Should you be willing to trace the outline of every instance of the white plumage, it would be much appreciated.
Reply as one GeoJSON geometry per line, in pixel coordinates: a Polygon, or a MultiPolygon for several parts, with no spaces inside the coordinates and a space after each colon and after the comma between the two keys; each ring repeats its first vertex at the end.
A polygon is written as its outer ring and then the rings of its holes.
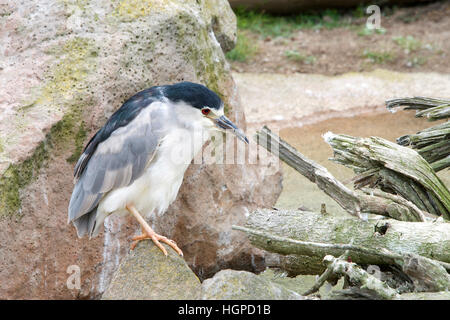
{"type": "MultiPolygon", "coordinates": [[[[140,212],[148,217],[153,213],[162,214],[166,211],[170,204],[175,200],[183,180],[184,174],[193,158],[200,150],[203,145],[209,137],[208,131],[204,131],[204,120],[199,111],[192,108],[186,112],[194,113],[189,118],[189,126],[182,123],[180,127],[170,129],[170,132],[160,141],[153,157],[146,168],[144,174],[129,186],[116,189],[108,193],[100,202],[97,211],[100,216],[96,228],[98,228],[106,217],[113,212],[124,214],[128,213],[124,206],[129,203],[133,203],[140,212]]],[[[174,108],[181,109],[186,107],[183,105],[178,105],[174,108]]]]}
{"type": "MultiPolygon", "coordinates": [[[[177,118],[171,125],[166,128],[168,132],[159,142],[154,155],[148,163],[142,176],[135,180],[131,185],[119,188],[107,193],[99,203],[97,211],[97,224],[92,234],[97,234],[105,218],[112,213],[127,214],[126,204],[133,203],[137,210],[148,217],[153,213],[162,214],[166,211],[170,204],[175,200],[183,180],[184,174],[193,158],[200,150],[210,136],[208,131],[215,128],[210,125],[210,121],[206,122],[200,111],[182,103],[173,104],[167,103],[156,103],[156,105],[142,112],[149,113],[159,109],[159,114],[169,116],[169,109],[177,118]]],[[[120,148],[120,144],[113,140],[108,143],[113,150],[120,148]]],[[[144,114],[134,121],[145,121],[149,115],[144,114]]],[[[119,131],[118,135],[124,136],[119,131]]],[[[133,134],[132,130],[127,134],[133,134]]],[[[136,123],[135,127],[140,127],[136,123]]]]}
{"type": "Polygon", "coordinates": [[[204,86],[188,82],[183,82],[173,85],[149,88],[138,93],[122,105],[88,143],[75,168],[75,185],[69,205],[69,222],[73,222],[80,237],[85,235],[96,236],[106,217],[114,213],[123,214],[128,212],[134,215],[143,228],[144,235],[137,237],[137,241],[150,237],[163,252],[167,253],[158,241],[164,241],[181,254],[181,250],[170,240],[155,233],[141,215],[162,214],[176,198],[186,170],[193,159],[208,139],[212,130],[230,130],[239,138],[248,143],[248,139],[231,121],[224,116],[224,105],[220,98],[213,92],[204,86]]]}

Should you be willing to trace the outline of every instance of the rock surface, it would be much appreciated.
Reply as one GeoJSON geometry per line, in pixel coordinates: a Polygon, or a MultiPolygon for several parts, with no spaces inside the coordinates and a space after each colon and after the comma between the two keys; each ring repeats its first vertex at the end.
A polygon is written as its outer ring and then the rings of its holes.
{"type": "MultiPolygon", "coordinates": [[[[104,291],[120,261],[129,248],[130,236],[137,232],[137,224],[132,219],[112,217],[105,222],[105,232],[91,241],[77,238],[74,228],[67,224],[67,208],[72,188],[72,172],[74,164],[84,145],[114,111],[129,97],[138,91],[151,86],[186,80],[203,83],[220,94],[225,102],[228,115],[245,129],[245,120],[235,85],[221,47],[226,50],[232,47],[236,34],[235,17],[226,0],[179,1],[149,0],[95,0],[89,1],[23,0],[0,3],[0,244],[0,298],[16,299],[87,298],[97,297],[104,291]],[[66,284],[72,266],[79,268],[81,275],[81,288],[69,289],[66,284]]],[[[231,225],[243,223],[246,213],[259,206],[271,206],[281,190],[280,175],[263,166],[249,165],[232,166],[199,164],[190,166],[177,200],[166,215],[153,220],[155,229],[176,240],[184,251],[188,263],[200,274],[209,274],[225,267],[262,268],[264,264],[263,252],[250,248],[242,234],[231,232],[231,225]]]]}
{"type": "MultiPolygon", "coordinates": [[[[230,4],[235,8],[244,7],[253,10],[261,10],[272,13],[281,14],[287,14],[298,13],[306,10],[330,8],[347,8],[354,7],[367,2],[360,0],[346,0],[342,1],[332,0],[317,0],[313,1],[303,0],[269,0],[265,1],[257,0],[229,0],[230,4]]],[[[431,0],[389,0],[383,2],[384,5],[388,4],[390,5],[423,2],[428,2],[431,0]]]]}
{"type": "Polygon", "coordinates": [[[150,300],[154,299],[175,300],[185,300],[196,299],[199,295],[201,285],[199,280],[181,257],[173,250],[169,246],[164,245],[168,252],[167,258],[151,241],[147,240],[139,243],[134,250],[123,259],[117,271],[114,275],[108,288],[103,295],[101,299],[108,300],[150,300]]]}
{"type": "Polygon", "coordinates": [[[219,272],[212,278],[205,280],[202,284],[202,288],[200,298],[205,300],[209,299],[226,300],[303,300],[305,298],[296,292],[276,283],[272,282],[265,278],[246,271],[224,270],[219,272]]]}
{"type": "Polygon", "coordinates": [[[113,277],[109,286],[102,296],[103,300],[127,300],[132,299],[143,300],[166,299],[172,300],[185,299],[192,300],[199,299],[254,300],[268,299],[272,300],[289,299],[299,300],[305,298],[300,294],[314,284],[314,276],[299,276],[294,279],[276,275],[270,268],[258,275],[247,271],[223,270],[201,283],[186,263],[183,258],[177,255],[174,250],[166,246],[169,254],[166,258],[159,249],[149,240],[139,242],[141,243],[123,259],[113,277]]]}
{"type": "MultiPolygon", "coordinates": [[[[258,275],[258,276],[276,284],[282,286],[287,289],[296,292],[301,295],[308,290],[312,288],[316,281],[317,275],[299,275],[295,277],[287,277],[286,272],[280,273],[268,268],[263,272],[258,275]]],[[[337,284],[333,286],[327,282],[323,285],[315,295],[320,295],[321,299],[326,299],[330,293],[331,289],[336,290],[342,289],[344,283],[344,279],[340,279],[337,284]]]]}

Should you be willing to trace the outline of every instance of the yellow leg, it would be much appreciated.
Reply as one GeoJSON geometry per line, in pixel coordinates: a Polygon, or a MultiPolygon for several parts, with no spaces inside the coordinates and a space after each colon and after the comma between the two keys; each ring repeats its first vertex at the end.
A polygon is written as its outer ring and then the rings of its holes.
{"type": "Polygon", "coordinates": [[[137,220],[141,226],[142,230],[142,235],[136,236],[132,238],[133,242],[130,248],[133,250],[139,241],[146,239],[151,239],[158,248],[167,256],[167,252],[165,248],[161,245],[160,241],[161,242],[165,243],[171,247],[181,256],[184,256],[181,250],[176,244],[173,240],[171,240],[166,237],[157,234],[153,230],[144,219],[137,210],[132,204],[127,204],[126,208],[137,220]]]}

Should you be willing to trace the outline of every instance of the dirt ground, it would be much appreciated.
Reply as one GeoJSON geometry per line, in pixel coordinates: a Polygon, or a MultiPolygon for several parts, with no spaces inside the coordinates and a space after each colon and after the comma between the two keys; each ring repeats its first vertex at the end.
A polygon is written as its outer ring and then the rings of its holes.
{"type": "Polygon", "coordinates": [[[244,62],[230,61],[234,71],[239,72],[289,73],[316,73],[328,75],[334,75],[353,72],[371,71],[378,68],[407,72],[431,72],[450,73],[450,1],[442,1],[420,6],[396,8],[390,16],[381,16],[381,26],[384,30],[379,33],[364,34],[364,28],[367,17],[361,18],[351,18],[351,25],[332,29],[303,29],[292,34],[290,38],[276,37],[278,38],[265,37],[248,30],[241,30],[255,45],[257,52],[244,62]],[[289,52],[295,52],[289,56],[289,52]]]}

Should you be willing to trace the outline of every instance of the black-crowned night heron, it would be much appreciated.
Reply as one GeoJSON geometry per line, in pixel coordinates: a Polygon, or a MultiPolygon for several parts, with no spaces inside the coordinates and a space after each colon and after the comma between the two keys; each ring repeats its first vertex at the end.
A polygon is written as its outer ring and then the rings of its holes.
{"type": "Polygon", "coordinates": [[[170,85],[153,87],[138,93],[125,102],[109,119],[87,144],[75,167],[75,185],[70,201],[67,220],[75,225],[79,238],[88,235],[92,237],[98,235],[101,226],[107,216],[113,213],[125,214],[129,212],[137,219],[142,228],[142,234],[133,238],[132,250],[139,240],[151,239],[167,256],[167,252],[160,242],[166,243],[182,256],[182,252],[173,241],[154,232],[139,212],[147,215],[163,213],[176,198],[185,172],[195,155],[210,136],[212,130],[230,130],[239,138],[248,143],[248,138],[224,114],[224,105],[218,95],[203,85],[187,82],[170,85]]]}

